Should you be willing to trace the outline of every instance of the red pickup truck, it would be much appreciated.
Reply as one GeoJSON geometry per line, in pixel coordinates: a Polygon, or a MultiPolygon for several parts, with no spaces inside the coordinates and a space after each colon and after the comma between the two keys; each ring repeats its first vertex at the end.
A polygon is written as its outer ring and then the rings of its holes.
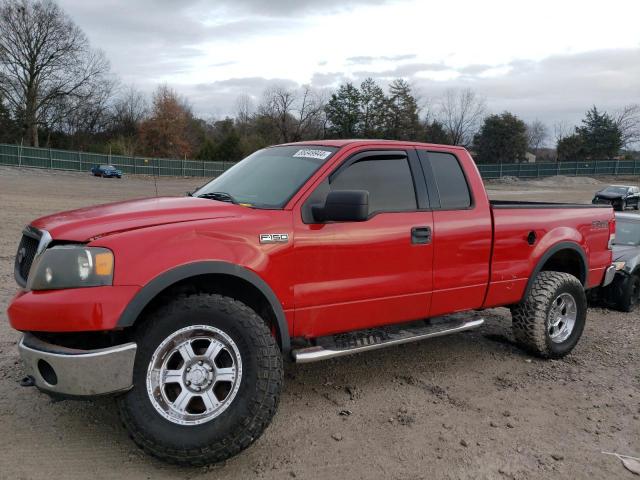
{"type": "Polygon", "coordinates": [[[480,310],[503,305],[512,309],[514,338],[523,348],[542,357],[561,357],[574,349],[583,331],[587,310],[584,290],[610,283],[616,270],[611,264],[611,245],[616,223],[611,206],[489,201],[473,159],[464,148],[405,142],[359,140],[311,142],[276,146],[257,151],[219,177],[184,198],[155,198],[122,202],[55,214],[35,221],[25,228],[15,262],[15,277],[21,288],[7,310],[12,327],[25,333],[18,347],[30,381],[49,394],[77,397],[116,394],[122,418],[134,441],[151,454],[174,463],[198,465],[218,461],[236,454],[259,437],[275,413],[283,380],[283,361],[308,362],[476,328],[483,323],[480,310]]]}

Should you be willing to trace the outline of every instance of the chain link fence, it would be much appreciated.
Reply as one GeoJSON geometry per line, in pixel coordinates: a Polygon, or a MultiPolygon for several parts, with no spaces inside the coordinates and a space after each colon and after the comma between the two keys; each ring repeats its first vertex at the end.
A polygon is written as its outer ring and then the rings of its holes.
{"type": "Polygon", "coordinates": [[[4,165],[87,172],[95,165],[112,165],[119,169],[126,174],[138,174],[145,175],[202,177],[210,178],[218,176],[235,163],[229,162],[177,159],[170,159],[147,157],[111,155],[43,148],[25,147],[17,145],[0,144],[0,165],[4,165]]]}
{"type": "MultiPolygon", "coordinates": [[[[165,176],[183,176],[212,178],[219,175],[232,166],[234,162],[209,161],[111,155],[53,149],[26,147],[16,145],[0,144],[0,165],[4,165],[88,172],[95,165],[106,164],[113,165],[127,174],[135,174],[165,176]]],[[[492,179],[508,176],[523,178],[535,178],[559,175],[569,176],[640,175],[640,160],[604,160],[602,161],[543,163],[479,164],[478,167],[483,178],[492,179]]]]}
{"type": "Polygon", "coordinates": [[[536,178],[560,175],[567,176],[586,176],[617,175],[624,176],[640,174],[640,161],[636,160],[603,160],[599,161],[573,162],[535,163],[491,164],[477,164],[481,174],[484,179],[493,179],[507,176],[511,176],[521,178],[536,178]]]}

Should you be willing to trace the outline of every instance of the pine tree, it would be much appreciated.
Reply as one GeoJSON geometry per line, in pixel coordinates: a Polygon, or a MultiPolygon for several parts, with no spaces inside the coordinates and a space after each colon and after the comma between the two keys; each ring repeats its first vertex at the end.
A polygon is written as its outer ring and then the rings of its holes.
{"type": "Polygon", "coordinates": [[[387,138],[401,140],[416,140],[419,135],[420,128],[419,113],[419,109],[416,98],[413,96],[410,84],[402,79],[397,79],[392,82],[389,87],[387,134],[387,138]]]}
{"type": "Polygon", "coordinates": [[[382,138],[384,134],[385,123],[387,115],[387,109],[388,103],[381,87],[372,78],[367,78],[362,83],[360,89],[360,99],[361,123],[359,130],[362,137],[367,138],[382,138]]]}
{"type": "Polygon", "coordinates": [[[606,113],[600,113],[594,105],[586,114],[586,118],[582,120],[582,126],[576,128],[576,134],[580,136],[583,144],[584,152],[585,156],[594,160],[609,159],[618,154],[622,146],[622,135],[620,130],[613,119],[606,113]]]}
{"type": "Polygon", "coordinates": [[[340,86],[337,92],[331,95],[331,99],[325,107],[325,111],[329,125],[329,132],[331,136],[341,138],[354,138],[359,136],[359,128],[361,121],[360,98],[360,93],[357,88],[350,83],[340,86]]]}

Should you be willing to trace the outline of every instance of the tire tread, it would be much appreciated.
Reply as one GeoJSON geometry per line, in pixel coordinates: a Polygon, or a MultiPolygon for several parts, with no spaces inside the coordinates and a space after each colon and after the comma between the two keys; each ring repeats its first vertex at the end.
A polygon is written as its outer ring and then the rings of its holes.
{"type": "Polygon", "coordinates": [[[512,329],[516,341],[521,347],[542,358],[558,358],[564,355],[554,351],[547,340],[547,315],[549,306],[560,289],[565,285],[570,284],[577,286],[582,290],[582,285],[576,277],[567,273],[551,271],[541,271],[537,276],[528,295],[524,301],[512,307],[512,329]]]}

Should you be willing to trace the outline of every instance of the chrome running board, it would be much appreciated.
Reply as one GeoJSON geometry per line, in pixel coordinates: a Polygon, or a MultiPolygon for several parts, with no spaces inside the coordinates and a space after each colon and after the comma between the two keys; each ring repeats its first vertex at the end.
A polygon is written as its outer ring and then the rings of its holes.
{"type": "Polygon", "coordinates": [[[308,363],[382,348],[465,331],[480,327],[484,322],[483,318],[468,319],[468,314],[466,319],[460,314],[435,318],[427,320],[344,333],[315,339],[316,345],[292,350],[293,359],[297,363],[308,363]]]}

